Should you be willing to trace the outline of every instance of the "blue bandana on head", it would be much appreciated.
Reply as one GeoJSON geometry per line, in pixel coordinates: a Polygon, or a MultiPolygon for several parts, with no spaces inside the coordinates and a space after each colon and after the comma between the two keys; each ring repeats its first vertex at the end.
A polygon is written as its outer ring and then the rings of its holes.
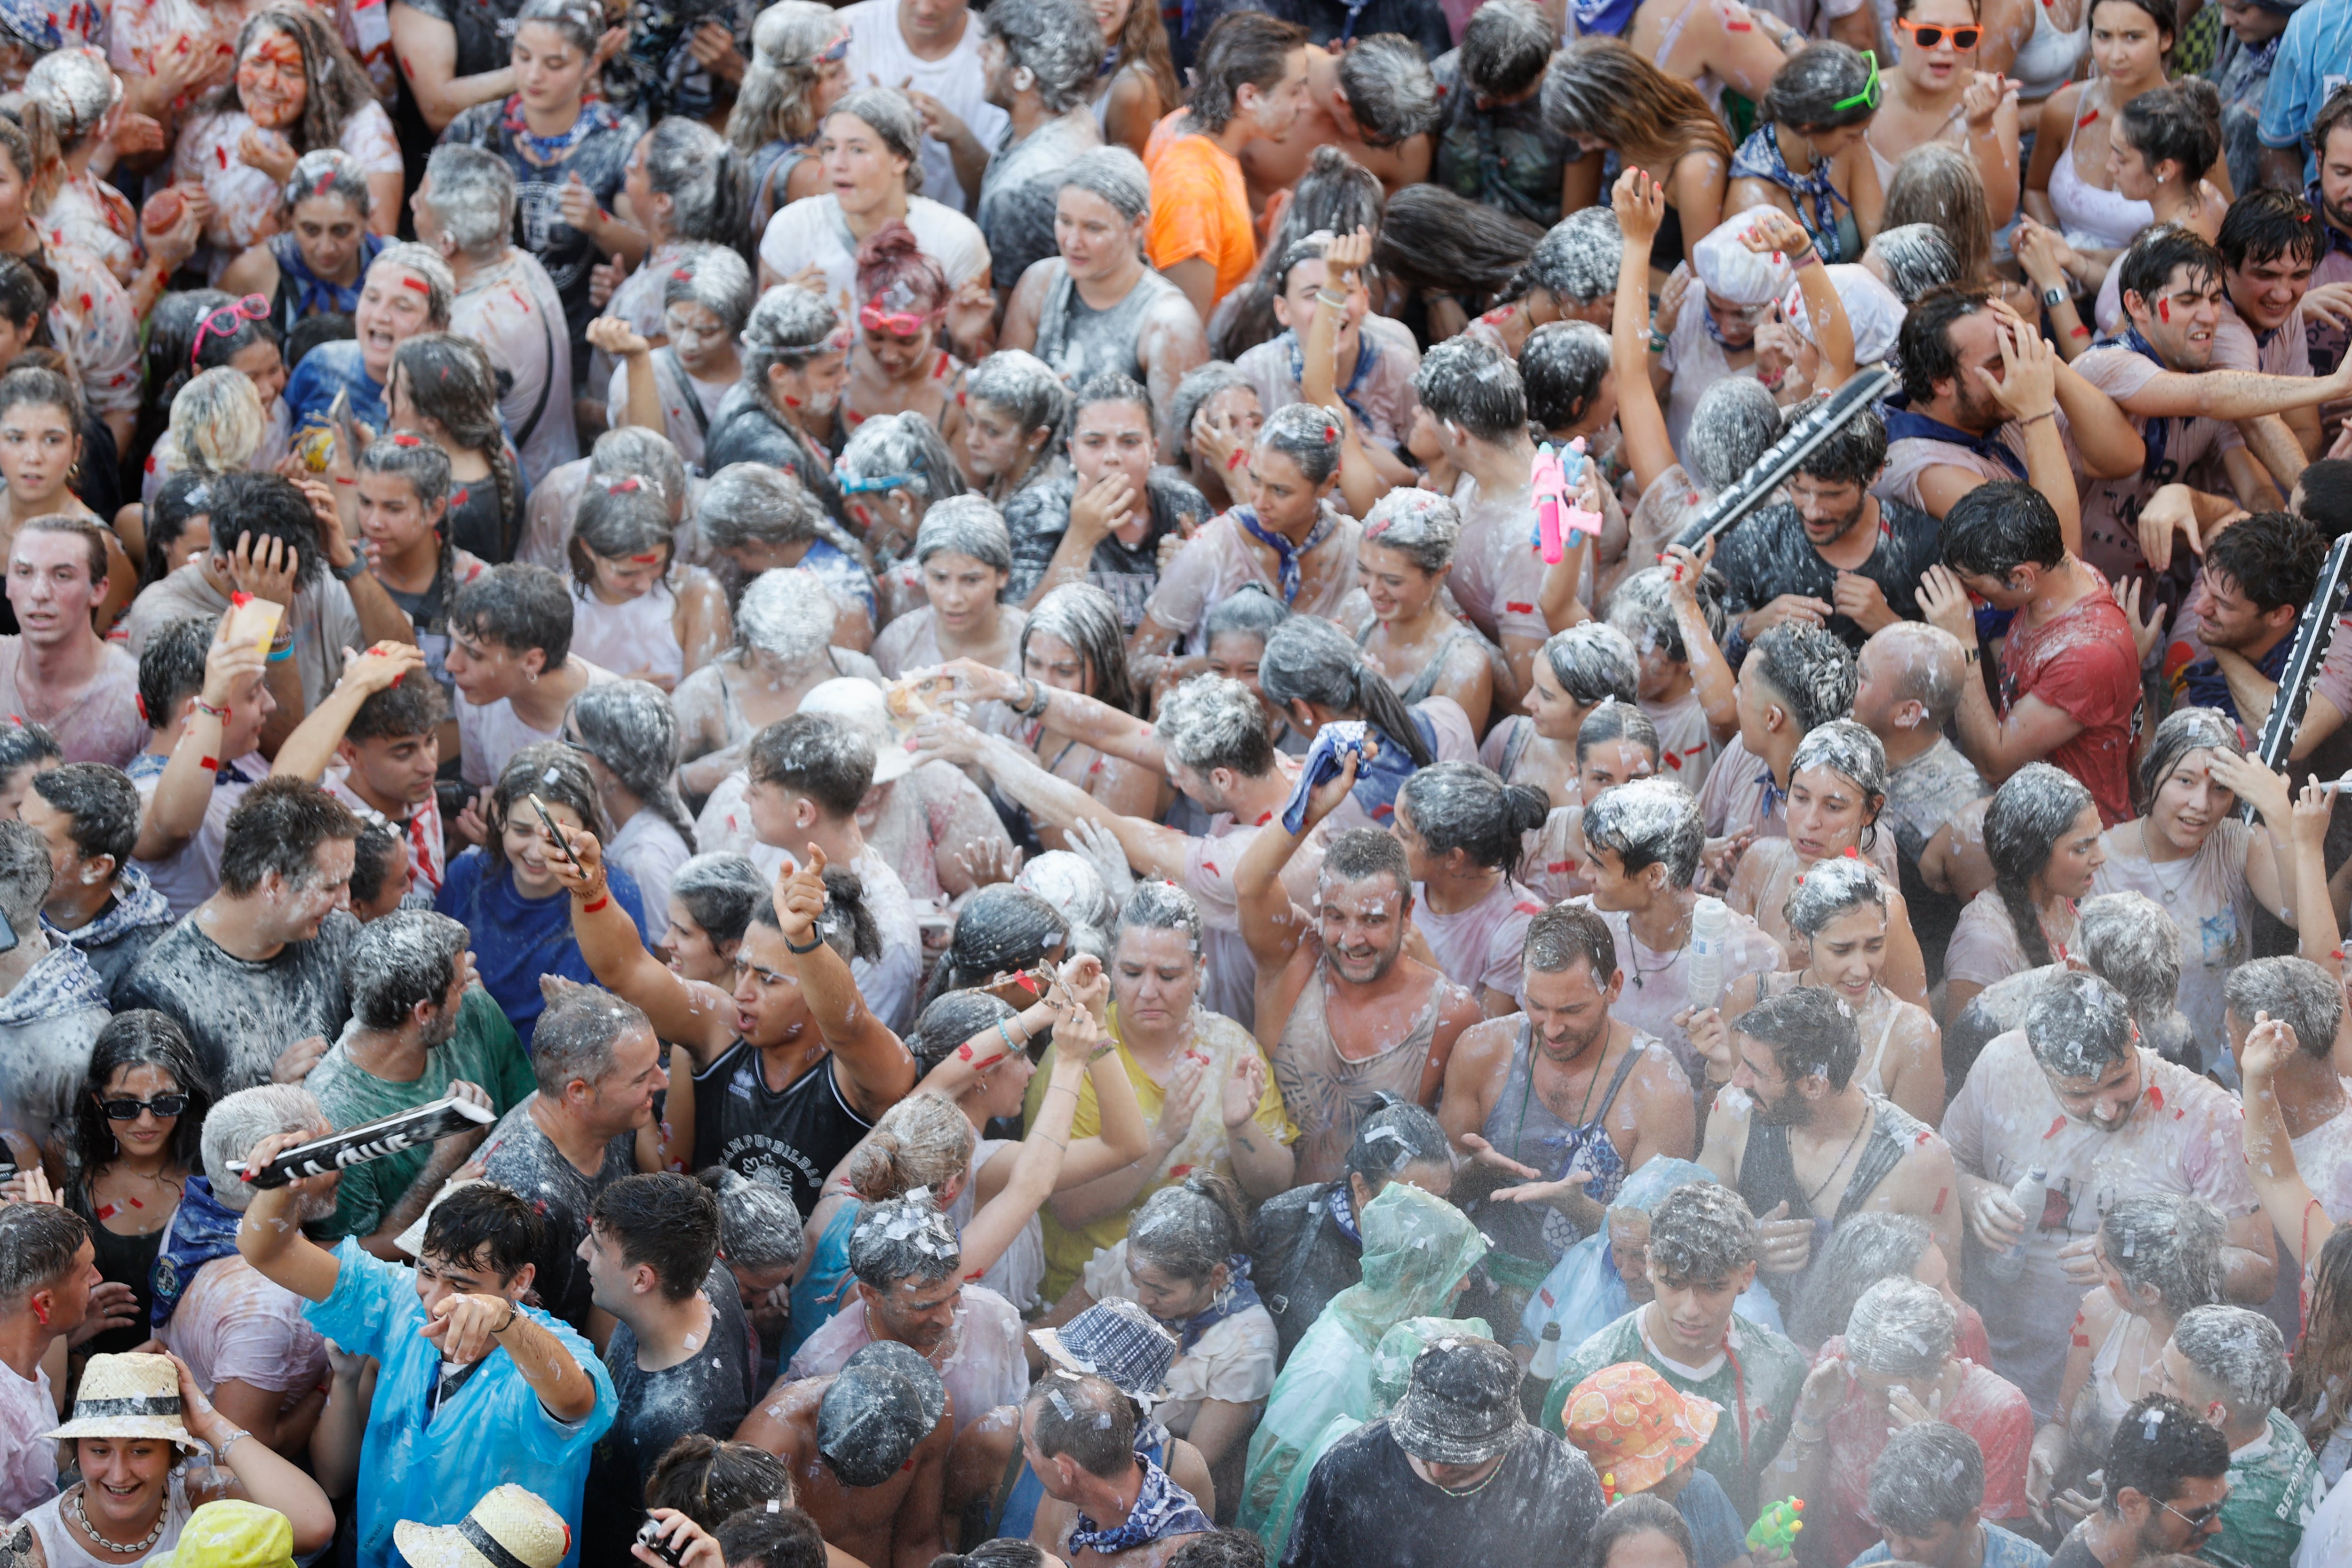
{"type": "Polygon", "coordinates": [[[216,1201],[207,1177],[194,1174],[187,1179],[180,1203],[166,1231],[152,1273],[153,1299],[151,1315],[152,1325],[159,1328],[169,1322],[184,1293],[205,1264],[236,1253],[236,1234],[242,1216],[216,1201]]]}
{"type": "Polygon", "coordinates": [[[1090,1548],[1106,1557],[1175,1535],[1206,1532],[1215,1528],[1186,1490],[1175,1483],[1146,1452],[1137,1451],[1135,1458],[1145,1477],[1136,1502],[1125,1520],[1113,1529],[1103,1530],[1081,1511],[1077,1516],[1067,1543],[1073,1552],[1090,1548]]]}

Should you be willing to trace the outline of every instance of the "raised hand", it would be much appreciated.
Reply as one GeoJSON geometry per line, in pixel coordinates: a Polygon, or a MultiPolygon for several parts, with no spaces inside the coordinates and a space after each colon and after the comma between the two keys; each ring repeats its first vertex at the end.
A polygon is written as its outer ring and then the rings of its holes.
{"type": "Polygon", "coordinates": [[[1264,1095],[1268,1080],[1264,1060],[1254,1050],[1240,1056],[1222,1086],[1220,1109],[1223,1121],[1228,1130],[1242,1126],[1253,1117],[1264,1095]]]}
{"type": "Polygon", "coordinates": [[[254,597],[283,606],[291,606],[299,566],[299,552],[279,536],[264,534],[258,540],[249,531],[241,533],[229,561],[228,573],[235,588],[254,597]]]}
{"type": "Polygon", "coordinates": [[[1612,192],[1612,204],[1625,239],[1641,244],[1653,243],[1664,219],[1665,202],[1663,188],[1642,169],[1630,167],[1624,170],[1612,192]]]}
{"type": "Polygon", "coordinates": [[[779,928],[790,945],[806,947],[813,936],[828,900],[822,876],[828,863],[822,848],[811,843],[805,846],[806,857],[797,868],[784,872],[779,879],[774,901],[779,928]]]}
{"type": "Polygon", "coordinates": [[[591,321],[586,331],[587,341],[593,346],[616,358],[625,358],[651,353],[651,344],[624,319],[611,316],[601,316],[591,321]]]}
{"type": "Polygon", "coordinates": [[[1814,249],[1811,239],[1796,220],[1775,205],[1749,209],[1750,225],[1738,235],[1742,245],[1752,253],[1787,257],[1793,266],[1796,258],[1811,255],[1814,249]]]}

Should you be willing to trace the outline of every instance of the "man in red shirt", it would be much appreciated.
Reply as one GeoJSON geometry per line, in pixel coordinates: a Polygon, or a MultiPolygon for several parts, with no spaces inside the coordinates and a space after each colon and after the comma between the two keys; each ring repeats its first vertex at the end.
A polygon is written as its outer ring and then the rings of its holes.
{"type": "Polygon", "coordinates": [[[1941,532],[1945,564],[1927,569],[1916,598],[1928,621],[1958,637],[1969,667],[1957,719],[1959,748],[1996,787],[2027,763],[2045,759],[2087,784],[2108,827],[2133,816],[2129,779],[2132,727],[2140,695],[2140,656],[2128,622],[2101,573],[2066,550],[2058,518],[2049,500],[2025,482],[1997,480],[1965,494],[1948,511],[1941,532]],[[1998,714],[1976,668],[1982,655],[1971,595],[2010,616],[2002,641],[1998,714]]]}

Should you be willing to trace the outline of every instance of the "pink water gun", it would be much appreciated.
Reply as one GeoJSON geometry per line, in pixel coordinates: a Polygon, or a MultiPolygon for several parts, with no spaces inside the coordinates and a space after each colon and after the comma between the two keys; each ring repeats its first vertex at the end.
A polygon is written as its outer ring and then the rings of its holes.
{"type": "Polygon", "coordinates": [[[1580,437],[1557,451],[1549,442],[1541,443],[1531,464],[1530,479],[1537,516],[1536,543],[1547,563],[1557,564],[1564,558],[1567,531],[1598,536],[1603,521],[1599,512],[1584,510],[1575,503],[1575,489],[1587,460],[1584,437],[1580,437]]]}

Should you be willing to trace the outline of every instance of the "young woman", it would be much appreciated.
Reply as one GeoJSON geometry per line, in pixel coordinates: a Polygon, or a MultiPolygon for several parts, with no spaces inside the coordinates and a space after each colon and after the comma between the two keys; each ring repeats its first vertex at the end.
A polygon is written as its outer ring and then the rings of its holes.
{"type": "Polygon", "coordinates": [[[646,252],[644,231],[610,215],[625,178],[625,168],[645,129],[601,98],[588,98],[605,25],[602,10],[590,0],[528,0],[512,32],[511,57],[515,91],[501,101],[479,102],[450,121],[442,139],[483,147],[507,161],[517,180],[522,247],[538,256],[561,296],[572,328],[573,364],[587,367],[586,323],[593,317],[591,272],[602,257],[623,257],[634,266],[646,252]]]}
{"type": "Polygon", "coordinates": [[[130,1286],[135,1299],[135,1322],[89,1341],[91,1353],[121,1353],[152,1337],[153,1266],[188,1176],[203,1173],[198,1134],[215,1095],[179,1026],[162,1013],[137,1009],[110,1019],[94,1042],[76,1116],[72,1158],[62,1198],[89,1226],[100,1278],[130,1286]]]}
{"type": "Polygon", "coordinates": [[[765,291],[745,321],[740,351],[741,379],[719,404],[705,437],[704,468],[713,474],[735,463],[755,462],[790,473],[837,522],[845,518],[827,449],[836,426],[835,412],[846,373],[849,335],[824,298],[810,289],[782,284],[765,291]]]}
{"type": "Polygon", "coordinates": [[[670,880],[667,910],[667,966],[683,979],[720,984],[732,979],[735,956],[756,904],[771,895],[772,882],[746,858],[736,853],[707,853],[694,855],[677,868],[670,880]]]}
{"type": "Polygon", "coordinates": [[[132,300],[100,259],[72,245],[46,243],[31,207],[39,165],[26,132],[16,121],[0,117],[0,252],[44,265],[57,279],[46,317],[50,342],[68,357],[92,408],[113,437],[118,451],[128,450],[140,402],[139,319],[132,300]]]}
{"type": "Polygon", "coordinates": [[[1092,0],[1096,19],[1107,47],[1093,108],[1107,144],[1120,145],[1140,157],[1154,125],[1182,98],[1171,54],[1164,21],[1156,6],[1129,0],[1092,0]]]}
{"type": "Polygon", "coordinates": [[[838,616],[832,640],[838,647],[862,651],[871,647],[877,611],[877,584],[867,549],[825,514],[816,498],[788,474],[768,465],[744,461],[715,470],[703,490],[693,525],[700,552],[707,559],[727,562],[745,584],[767,573],[787,567],[804,567],[819,578],[833,595],[838,616]]]}
{"type": "Polygon", "coordinates": [[[694,830],[674,785],[677,743],[677,722],[667,699],[641,680],[616,680],[591,685],[575,700],[566,720],[566,740],[584,755],[602,807],[615,831],[606,848],[611,863],[627,871],[639,888],[652,942],[667,942],[673,879],[695,852],[694,830]]]}
{"type": "Polygon", "coordinates": [[[2036,763],[2019,770],[1996,793],[1984,818],[1984,847],[1995,871],[1995,882],[1965,907],[1948,949],[1946,1020],[1958,1019],[1979,991],[2006,975],[2063,960],[2076,933],[2075,900],[2088,895],[2107,852],[2097,808],[2086,785],[2053,766],[2036,763]]]}
{"type": "Polygon", "coordinates": [[[1440,694],[1408,707],[1364,660],[1360,648],[1331,622],[1312,615],[1294,614],[1267,637],[1259,667],[1260,695],[1280,710],[1293,730],[1310,741],[1334,720],[1368,723],[1388,755],[1353,787],[1327,819],[1328,835],[1360,827],[1389,827],[1389,806],[1406,767],[1424,769],[1440,761],[1475,762],[1475,737],[1458,704],[1440,694]]]}
{"type": "Polygon", "coordinates": [[[352,421],[378,433],[391,427],[386,400],[395,349],[419,333],[447,333],[457,283],[447,265],[434,249],[415,242],[387,245],[365,268],[352,316],[355,338],[319,342],[295,364],[285,395],[295,428],[326,421],[339,395],[346,397],[352,421]]]}
{"type": "MultiPolygon", "coordinates": [[[[135,591],[135,571],[113,534],[70,488],[85,453],[81,396],[73,380],[60,372],[22,365],[0,377],[0,479],[5,479],[5,493],[0,493],[0,552],[9,549],[19,525],[34,518],[59,513],[88,518],[102,527],[109,558],[109,592],[99,611],[99,626],[108,627],[135,591]]],[[[0,613],[0,632],[17,630],[14,608],[0,613]]]]}
{"type": "Polygon", "coordinates": [[[2102,1282],[2085,1294],[2073,1330],[2062,1385],[2051,1418],[2036,1431],[2027,1466],[2026,1499],[2037,1511],[2046,1507],[2053,1491],[2067,1489],[2104,1464],[2116,1424],[2137,1400],[2167,1388],[2160,1357],[2181,1314],[2225,1300],[2221,1258],[2224,1238],[2221,1216],[2210,1204],[2193,1195],[2135,1193],[2116,1198],[2101,1221],[2093,1249],[2102,1282]]]}
{"type": "Polygon", "coordinates": [[[844,427],[853,430],[865,420],[884,414],[912,413],[934,426],[953,449],[961,445],[963,409],[962,370],[939,337],[952,291],[938,265],[920,251],[915,233],[902,222],[893,222],[871,233],[856,252],[857,331],[841,401],[844,427]]]}
{"type": "MultiPolygon", "coordinates": [[[[1101,589],[1076,583],[1045,594],[1022,624],[1018,637],[1018,669],[1040,686],[1080,692],[1123,711],[1139,712],[1144,703],[1129,675],[1124,632],[1116,605],[1101,589]]],[[[1160,821],[1175,796],[1166,776],[1096,750],[1039,720],[1018,720],[1013,737],[1030,747],[1040,767],[1085,789],[1108,809],[1122,816],[1160,821]]],[[[1062,828],[1033,826],[1015,807],[1021,847],[1028,853],[1072,847],[1062,828]]]]}
{"type": "Polygon", "coordinates": [[[1733,213],[1763,204],[1776,206],[1797,220],[1826,262],[1855,262],[1876,230],[1883,201],[1883,180],[1866,145],[1867,131],[1878,112],[1884,86],[1874,59],[1863,57],[1843,44],[1824,41],[1801,49],[1779,68],[1758,108],[1759,123],[1734,155],[1726,205],[1733,213]]]}
{"type": "Polygon", "coordinates": [[[700,468],[705,462],[707,438],[719,407],[742,377],[738,345],[752,307],[751,270],[732,249],[702,246],[668,267],[660,288],[659,347],[616,310],[590,325],[589,341],[617,362],[605,386],[608,422],[661,431],[689,466],[700,468]]]}
{"type": "Polygon", "coordinates": [[[392,234],[403,202],[404,165],[393,127],[366,75],[328,25],[305,9],[258,12],[237,34],[235,78],[208,99],[179,131],[171,172],[176,184],[201,187],[212,205],[204,240],[224,262],[257,243],[276,214],[300,158],[317,151],[339,149],[355,163],[369,192],[370,226],[377,234],[392,234]]]}
{"type": "Polygon", "coordinates": [[[650,479],[631,476],[617,479],[590,478],[567,552],[572,577],[573,649],[593,665],[656,685],[665,693],[674,689],[681,679],[709,662],[730,637],[725,597],[709,571],[677,564],[667,500],[650,479]]]}
{"type": "MultiPolygon", "coordinates": [[[[2182,226],[2212,243],[2231,203],[2200,170],[2210,170],[2222,162],[2219,98],[2210,81],[2192,77],[2134,99],[2122,111],[2120,132],[2110,140],[2109,172],[2118,194],[2148,204],[2155,224],[2182,226]]],[[[2093,324],[2098,336],[2113,335],[2126,324],[2121,303],[2120,268],[2109,266],[2098,288],[2093,324]]],[[[2063,331],[2070,323],[2053,316],[2053,337],[2072,357],[2093,342],[2092,335],[2063,331]]],[[[2088,268],[2068,249],[2059,249],[2058,264],[2068,280],[2088,281],[2088,268]]]]}
{"type": "Polygon", "coordinates": [[[1452,500],[1430,491],[1407,488],[1390,491],[1366,516],[1357,552],[1358,578],[1369,596],[1374,618],[1358,633],[1367,663],[1383,676],[1409,708],[1435,693],[1449,697],[1463,709],[1474,733],[1485,731],[1494,691],[1494,667],[1489,645],[1439,602],[1460,531],[1460,514],[1452,500]]]}
{"type": "Polygon", "coordinates": [[[1255,385],[1225,361],[1210,361],[1183,374],[1169,405],[1168,427],[1180,447],[1179,466],[1201,492],[1213,513],[1223,513],[1244,502],[1239,491],[1239,463],[1228,468],[1234,453],[1246,454],[1256,446],[1265,416],[1255,385]]]}
{"type": "Polygon", "coordinates": [[[517,459],[504,435],[498,411],[495,373],[485,350],[478,342],[446,332],[431,332],[406,339],[392,353],[387,390],[387,412],[391,428],[416,433],[448,455],[455,486],[446,527],[452,542],[495,564],[511,559],[523,521],[523,488],[517,459]]]}
{"type": "Polygon", "coordinates": [[[1070,390],[1052,369],[1029,353],[1005,349],[984,359],[964,378],[961,398],[962,465],[967,479],[992,504],[1003,509],[1023,488],[1057,476],[1059,445],[1070,410],[1070,390]]]}
{"type": "Polygon", "coordinates": [[[1676,601],[1686,602],[1698,625],[1706,629],[1717,666],[1727,621],[1716,596],[1720,575],[1694,573],[1686,582],[1670,567],[1646,567],[1622,580],[1607,602],[1608,622],[1629,639],[1636,651],[1638,704],[1657,728],[1660,767],[1695,793],[1703,785],[1716,754],[1736,725],[1736,690],[1727,679],[1715,693],[1727,722],[1719,732],[1697,678],[1700,666],[1682,631],[1682,613],[1676,601]]]}
{"type": "Polygon", "coordinates": [[[1720,1006],[1725,1018],[1733,1018],[1765,997],[1793,987],[1818,985],[1843,997],[1858,1021],[1864,1053],[1851,1080],[1871,1093],[1882,1095],[1932,1126],[1940,1121],[1946,1093],[1939,1030],[1925,1007],[1896,994],[1888,985],[1900,896],[1870,860],[1840,857],[1818,860],[1787,888],[1779,910],[1793,971],[1742,977],[1728,987],[1720,1006]]]}
{"type": "Polygon", "coordinates": [[[2279,1406],[2305,1435],[2323,1478],[2339,1480],[2352,1456],[2352,1425],[2346,1418],[2352,1406],[2352,1230],[2331,1234],[2309,1261],[2307,1306],[2304,1335],[2292,1363],[2291,1379],[2279,1406]]]}
{"type": "MultiPolygon", "coordinates": [[[[2025,184],[2024,210],[2040,225],[2056,230],[2084,260],[2103,272],[2154,218],[2148,203],[2126,198],[2116,186],[2110,152],[2124,108],[2135,99],[2167,85],[2167,62],[2174,40],[2174,13],[2159,5],[2153,9],[2137,0],[2097,0],[2090,13],[2091,52],[2096,76],[2054,91],[2042,105],[2025,184]]],[[[2226,187],[2226,172],[2200,171],[2226,187]]]]}
{"type": "Polygon", "coordinates": [[[847,516],[871,551],[877,577],[881,618],[886,623],[912,615],[926,605],[926,584],[914,552],[921,526],[932,507],[965,494],[966,486],[948,446],[933,425],[912,413],[875,416],[857,427],[844,446],[835,468],[847,516]]]}
{"type": "Polygon", "coordinates": [[[1981,174],[1995,229],[2006,225],[2018,207],[2021,131],[2014,98],[1999,77],[1979,68],[1979,46],[1985,37],[1978,0],[1897,0],[1895,26],[1898,46],[1896,68],[1886,78],[1886,98],[1863,137],[1883,188],[1906,154],[1922,144],[1942,142],[1962,146],[1981,174]]]}
{"type": "MultiPolygon", "coordinates": [[[[1581,37],[1558,57],[1544,82],[1543,102],[1546,123],[1557,134],[1570,137],[1585,152],[1614,152],[1629,169],[1644,170],[1665,193],[1667,214],[1653,252],[1661,266],[1681,260],[1691,244],[1715,230],[1721,221],[1734,150],[1727,132],[1707,100],[1686,81],[1666,73],[1616,38],[1581,37]]],[[[1761,70],[1754,89],[1759,94],[1780,62],[1776,58],[1761,70]]],[[[1712,18],[1716,8],[1701,7],[1712,18]]]]}
{"type": "Polygon", "coordinates": [[[209,517],[210,492],[207,476],[183,473],[164,481],[159,488],[153,505],[146,509],[143,519],[143,560],[138,586],[144,589],[211,549],[209,517]]]}
{"type": "MultiPolygon", "coordinates": [[[[1800,742],[1791,767],[1785,838],[1759,839],[1741,857],[1725,901],[1750,917],[1795,957],[1797,944],[1782,910],[1793,889],[1823,863],[1841,858],[1865,858],[1890,879],[1895,872],[1893,836],[1878,833],[1875,824],[1888,788],[1884,747],[1872,731],[1848,719],[1815,728],[1800,742]]],[[[1884,980],[1894,994],[1914,1004],[1925,1004],[1927,990],[1925,964],[1900,894],[1888,890],[1884,980]]]]}
{"type": "Polygon", "coordinates": [[[91,173],[91,163],[102,148],[109,148],[119,128],[123,86],[98,48],[68,47],[37,60],[24,79],[21,113],[43,172],[37,201],[47,243],[73,246],[98,258],[127,289],[141,281],[140,221],[130,201],[117,188],[91,173]]]}
{"type": "Polygon", "coordinates": [[[1000,668],[1015,668],[1025,613],[1002,601],[1012,566],[1010,537],[997,510],[977,496],[958,496],[929,507],[916,535],[913,554],[929,603],[893,620],[876,639],[872,657],[884,674],[894,679],[912,668],[934,667],[952,658],[966,658],[1000,668]]]}
{"type": "Polygon", "coordinates": [[[339,149],[324,149],[303,155],[278,194],[276,231],[232,260],[220,275],[219,289],[235,297],[257,293],[270,302],[269,319],[282,338],[303,318],[320,313],[352,314],[357,310],[362,278],[387,241],[373,225],[374,200],[363,165],[339,149]]]}
{"type": "Polygon", "coordinates": [[[1638,677],[1633,644],[1612,626],[1588,622],[1552,636],[1533,665],[1530,687],[1521,704],[1527,713],[1504,717],[1486,735],[1478,753],[1481,761],[1508,782],[1531,784],[1543,790],[1553,806],[1570,805],[1578,798],[1576,749],[1583,722],[1598,706],[1612,700],[1631,706],[1636,702],[1638,677]]]}
{"type": "Polygon", "coordinates": [[[2143,815],[2108,829],[2102,840],[2105,858],[2092,879],[2092,892],[2138,891],[2158,901],[2179,931],[2182,961],[2178,1004],[2211,1065],[2226,1044],[2223,989],[2230,972],[2251,957],[2254,907],[2258,904],[2292,924],[2293,811],[2285,779],[2247,758],[2231,719],[2214,709],[2176,708],[2145,743],[2137,774],[2143,815]],[[2238,818],[2241,799],[2252,802],[2263,820],[2261,828],[2238,818]]]}
{"type": "Polygon", "coordinates": [[[818,125],[851,87],[845,62],[850,33],[834,8],[807,0],[780,0],[761,12],[753,26],[751,57],[727,125],[726,136],[738,153],[749,160],[752,225],[762,231],[772,216],[790,203],[820,195],[825,188],[823,164],[814,153],[818,125]]]}
{"type": "Polygon", "coordinates": [[[1612,699],[1605,699],[1589,712],[1577,731],[1574,803],[1552,806],[1541,828],[1528,841],[1513,876],[1548,904],[1591,894],[1592,886],[1581,829],[1583,813],[1604,790],[1635,779],[1654,776],[1661,769],[1657,730],[1639,708],[1612,699]]]}
{"type": "MultiPolygon", "coordinates": [[[[435,907],[477,933],[473,947],[479,981],[509,1016],[527,1051],[545,1004],[539,980],[549,973],[592,984],[595,981],[573,932],[570,900],[551,864],[564,853],[549,838],[529,797],[537,795],[557,824],[607,840],[612,837],[588,764],[581,753],[561,742],[544,742],[520,748],[509,761],[489,795],[485,840],[451,859],[435,907]]],[[[626,870],[614,866],[606,873],[610,897],[642,938],[646,925],[637,885],[626,870]]]]}
{"type": "Polygon", "coordinates": [[[1928,223],[1943,235],[1954,256],[1950,279],[1959,286],[2018,296],[2017,286],[1996,270],[1993,247],[1994,227],[1981,173],[1967,149],[1950,142],[1930,142],[1910,150],[1887,182],[1882,231],[1928,223]]]}
{"type": "Polygon", "coordinates": [[[698,809],[743,763],[745,746],[761,730],[797,711],[803,699],[817,686],[848,673],[861,675],[874,668],[868,659],[829,644],[837,612],[824,584],[813,574],[793,567],[766,571],[744,590],[732,618],[735,644],[679,681],[674,698],[682,742],[678,773],[683,794],[698,809]]]}
{"type": "MultiPolygon", "coordinates": [[[[441,448],[409,432],[395,432],[371,444],[357,464],[358,528],[371,574],[410,620],[428,672],[455,703],[457,694],[445,662],[450,645],[449,609],[458,590],[489,569],[487,563],[452,542],[446,522],[452,484],[449,461],[441,448]]],[[[443,730],[443,755],[454,754],[457,743],[453,725],[443,730]]]]}
{"type": "Polygon", "coordinates": [[[1440,762],[1414,772],[1396,793],[1393,832],[1403,847],[1418,896],[1412,916],[1441,971],[1477,999],[1489,1018],[1519,1010],[1524,985],[1521,963],[1528,920],[1544,906],[1509,874],[1521,856],[1524,837],[1543,826],[1549,807],[1540,793],[1528,784],[1508,785],[1474,762],[1440,762]]]}
{"type": "Polygon", "coordinates": [[[253,296],[238,302],[215,290],[202,290],[197,340],[182,366],[162,388],[163,401],[173,411],[172,423],[154,447],[142,477],[142,501],[150,501],[161,480],[183,467],[209,468],[212,472],[227,471],[216,458],[192,451],[176,407],[183,390],[205,372],[224,367],[244,374],[257,395],[261,419],[254,446],[236,466],[274,469],[289,450],[289,416],[283,395],[289,378],[276,326],[262,315],[253,296]]]}
{"type": "MultiPolygon", "coordinates": [[[[667,333],[668,287],[679,268],[708,247],[722,247],[740,262],[740,247],[748,231],[746,175],[740,154],[714,131],[697,121],[673,116],[659,122],[635,142],[624,171],[624,193],[648,247],[644,261],[613,289],[604,315],[623,321],[641,336],[660,342],[667,333]]],[[[589,369],[592,390],[608,377],[611,363],[601,356],[589,369]]],[[[751,302],[751,282],[747,263],[742,282],[742,313],[748,314],[751,302]]],[[[730,353],[742,324],[740,318],[725,335],[730,353]]]]}
{"type": "MultiPolygon", "coordinates": [[[[142,482],[142,508],[168,478],[184,471],[210,477],[268,467],[261,461],[273,428],[257,387],[241,371],[215,365],[183,384],[170,402],[170,422],[149,456],[142,482]]],[[[283,424],[275,431],[281,458],[285,451],[283,424]]]]}
{"type": "Polygon", "coordinates": [[[1210,510],[1201,494],[1174,469],[1156,466],[1150,398],[1142,385],[1122,374],[1106,372],[1080,384],[1072,401],[1066,448],[1070,472],[1040,482],[1013,496],[1003,510],[1016,560],[1012,595],[1031,609],[1052,589],[1085,581],[1109,595],[1117,605],[1122,627],[1132,634],[1160,578],[1161,558],[1176,548],[1210,510]]]}

